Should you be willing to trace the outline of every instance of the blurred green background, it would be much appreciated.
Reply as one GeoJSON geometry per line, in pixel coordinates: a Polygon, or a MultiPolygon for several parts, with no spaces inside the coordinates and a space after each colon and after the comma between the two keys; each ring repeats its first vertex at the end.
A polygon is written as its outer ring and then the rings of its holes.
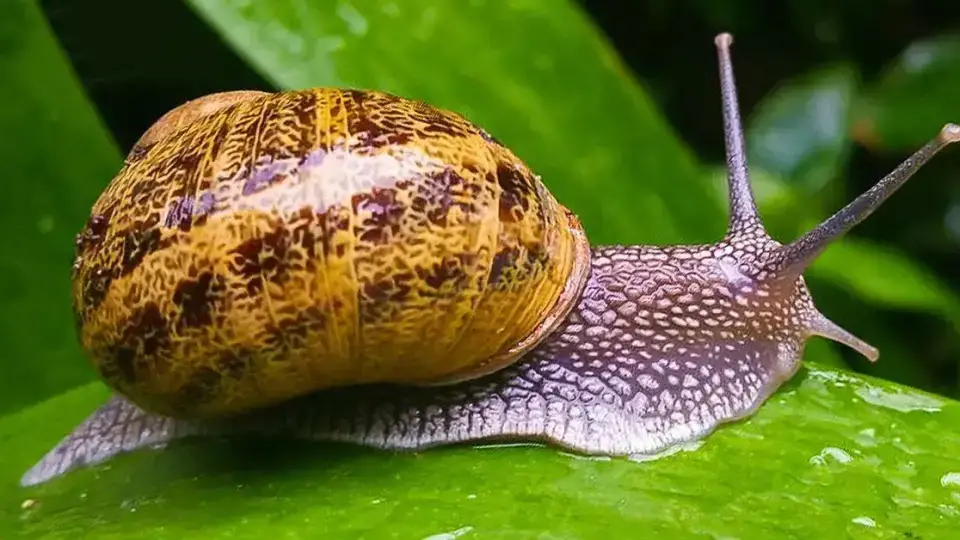
{"type": "MultiPolygon", "coordinates": [[[[723,30],[735,34],[734,58],[755,186],[767,226],[778,239],[788,240],[821,220],[887,173],[948,121],[960,122],[960,3],[879,1],[746,3],[729,0],[619,2],[580,0],[578,9],[549,9],[549,2],[457,0],[407,10],[401,2],[334,2],[336,17],[315,16],[322,10],[305,2],[60,0],[4,0],[0,5],[0,159],[5,165],[1,214],[5,248],[0,259],[0,349],[6,354],[0,373],[5,382],[0,415],[93,378],[74,340],[67,293],[74,238],[92,203],[118,167],[125,152],[155,118],[186,100],[216,90],[339,85],[382,88],[460,111],[495,133],[540,173],[552,191],[583,218],[593,242],[709,242],[718,238],[724,227],[723,141],[713,35],[723,30]],[[485,24],[470,26],[470,19],[483,16],[485,24]],[[608,41],[597,40],[591,25],[608,41]]],[[[833,247],[807,275],[817,303],[830,318],[881,349],[881,361],[872,366],[848,350],[817,339],[810,344],[807,359],[876,375],[956,398],[960,390],[960,148],[946,150],[845,241],[833,247]]]]}

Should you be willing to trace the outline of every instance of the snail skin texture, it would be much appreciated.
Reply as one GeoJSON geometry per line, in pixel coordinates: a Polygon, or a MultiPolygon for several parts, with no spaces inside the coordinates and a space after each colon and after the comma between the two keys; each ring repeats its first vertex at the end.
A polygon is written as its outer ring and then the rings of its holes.
{"type": "Polygon", "coordinates": [[[149,129],[131,151],[126,164],[97,202],[80,236],[74,272],[74,306],[80,340],[98,373],[116,393],[23,476],[22,485],[32,485],[128,451],[161,446],[184,437],[241,434],[350,442],[384,449],[411,450],[482,440],[537,441],[589,455],[651,454],[676,444],[703,438],[723,423],[748,417],[798,370],[806,341],[817,335],[845,344],[875,362],[878,350],[834,324],[816,309],[801,274],[826,247],[868,216],[942,148],[960,140],[960,128],[952,124],[869,190],[791,244],[780,244],[766,234],[751,192],[730,54],[731,36],[717,35],[731,215],[726,236],[712,245],[619,245],[590,247],[576,217],[556,201],[530,169],[491,136],[456,114],[379,92],[327,89],[275,93],[233,92],[204,97],[172,110],[149,129]]]}

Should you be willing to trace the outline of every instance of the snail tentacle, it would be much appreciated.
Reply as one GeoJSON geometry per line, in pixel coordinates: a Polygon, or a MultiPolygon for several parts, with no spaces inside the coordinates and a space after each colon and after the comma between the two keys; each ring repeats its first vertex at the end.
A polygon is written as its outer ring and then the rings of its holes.
{"type": "Polygon", "coordinates": [[[722,112],[724,126],[725,148],[728,179],[729,206],[730,212],[727,236],[731,237],[749,232],[763,232],[763,228],[749,179],[746,146],[741,121],[737,92],[730,51],[733,39],[729,33],[721,33],[715,39],[719,66],[722,112]]]}

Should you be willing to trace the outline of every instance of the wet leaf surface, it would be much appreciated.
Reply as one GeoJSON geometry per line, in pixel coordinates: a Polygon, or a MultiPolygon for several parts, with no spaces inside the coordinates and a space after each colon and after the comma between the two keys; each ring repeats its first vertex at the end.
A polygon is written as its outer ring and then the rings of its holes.
{"type": "Polygon", "coordinates": [[[90,385],[0,421],[0,441],[8,456],[0,469],[0,535],[15,532],[26,538],[76,538],[80,532],[96,531],[87,538],[262,538],[280,533],[324,537],[422,538],[441,533],[465,538],[511,538],[528,537],[599,538],[643,532],[668,538],[949,538],[960,521],[960,404],[924,393],[811,365],[799,373],[750,420],[725,427],[706,440],[651,459],[589,459],[538,446],[447,447],[416,454],[379,452],[350,446],[257,439],[196,440],[161,450],[137,452],[26,490],[15,486],[20,474],[107,396],[102,386],[90,385]]]}

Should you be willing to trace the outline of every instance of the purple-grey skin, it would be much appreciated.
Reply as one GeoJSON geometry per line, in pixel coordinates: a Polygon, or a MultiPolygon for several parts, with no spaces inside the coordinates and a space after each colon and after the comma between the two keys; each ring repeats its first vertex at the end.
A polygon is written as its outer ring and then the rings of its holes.
{"type": "Polygon", "coordinates": [[[542,442],[577,453],[614,456],[658,453],[677,444],[702,439],[723,423],[749,417],[799,368],[806,341],[816,335],[848,345],[875,362],[878,350],[834,324],[816,309],[801,274],[825,248],[873,212],[939,150],[960,139],[960,126],[946,124],[940,134],[858,198],[794,242],[784,246],[768,236],[759,218],[750,185],[729,48],[733,38],[723,33],[716,38],[720,70],[731,213],[727,234],[718,244],[682,246],[606,246],[593,249],[591,275],[577,306],[553,334],[514,365],[482,378],[449,386],[420,387],[376,386],[331,389],[247,415],[214,421],[175,420],[144,412],[122,397],[113,397],[73,431],[22,477],[22,485],[35,485],[77,468],[100,463],[118,454],[166,444],[185,437],[242,434],[346,442],[392,450],[420,450],[440,445],[498,440],[542,442]]]}

